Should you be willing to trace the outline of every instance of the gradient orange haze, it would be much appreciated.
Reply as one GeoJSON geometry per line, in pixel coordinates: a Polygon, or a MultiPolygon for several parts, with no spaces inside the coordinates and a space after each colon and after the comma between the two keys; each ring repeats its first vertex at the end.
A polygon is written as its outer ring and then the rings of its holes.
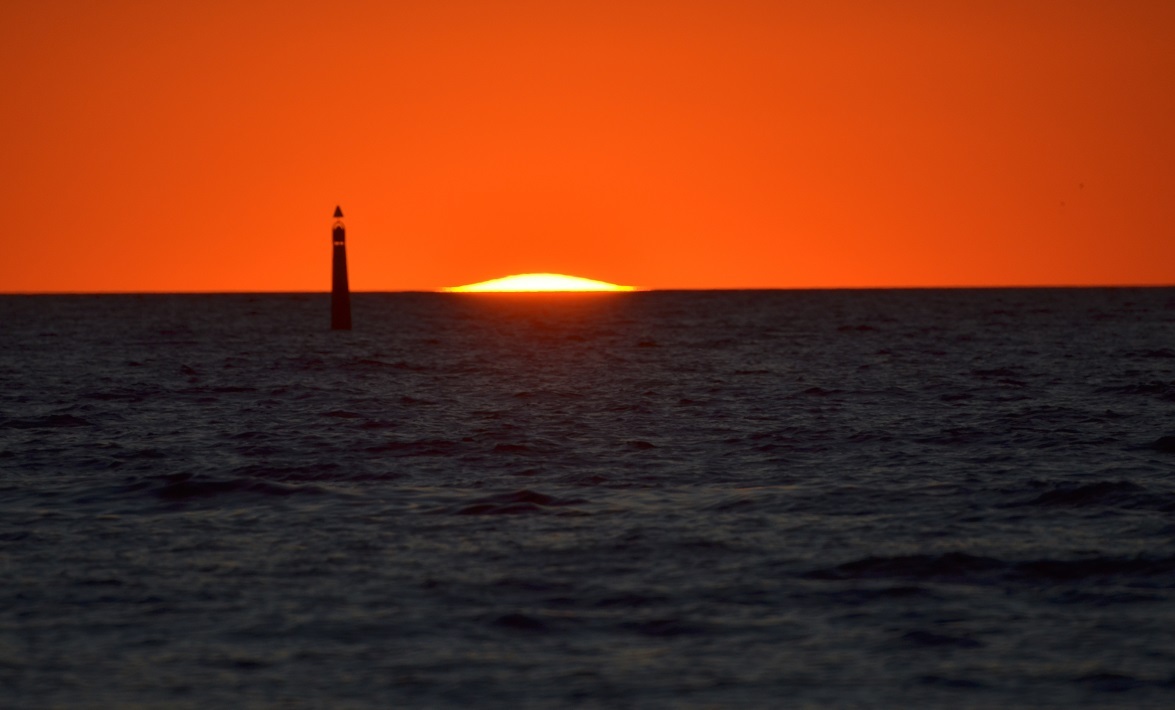
{"type": "Polygon", "coordinates": [[[5,106],[0,118],[5,228],[0,291],[322,291],[329,288],[331,212],[337,202],[346,211],[352,286],[358,290],[430,290],[524,272],[556,272],[651,288],[702,288],[1175,283],[1175,3],[1164,1],[801,2],[771,1],[405,2],[104,2],[7,0],[0,8],[0,56],[5,106]]]}

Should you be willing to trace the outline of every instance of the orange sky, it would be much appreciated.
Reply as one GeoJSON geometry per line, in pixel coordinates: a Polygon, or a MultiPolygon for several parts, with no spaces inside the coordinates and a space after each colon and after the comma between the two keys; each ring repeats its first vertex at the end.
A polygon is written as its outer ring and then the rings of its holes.
{"type": "Polygon", "coordinates": [[[6,0],[0,7],[0,159],[5,170],[2,203],[6,217],[0,291],[324,291],[330,287],[330,215],[338,202],[347,214],[352,287],[358,290],[434,289],[528,271],[557,272],[652,288],[708,288],[1064,284],[1175,284],[1175,2],[1126,0],[837,2],[716,0],[331,2],[6,0]]]}

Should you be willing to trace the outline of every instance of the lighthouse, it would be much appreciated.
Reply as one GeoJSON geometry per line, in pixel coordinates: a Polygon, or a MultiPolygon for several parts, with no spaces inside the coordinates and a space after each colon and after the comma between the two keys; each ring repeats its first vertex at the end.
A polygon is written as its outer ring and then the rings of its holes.
{"type": "Polygon", "coordinates": [[[350,300],[345,241],[345,226],[343,222],[343,213],[340,206],[336,206],[332,231],[332,284],[331,307],[331,330],[348,330],[352,329],[350,300]]]}

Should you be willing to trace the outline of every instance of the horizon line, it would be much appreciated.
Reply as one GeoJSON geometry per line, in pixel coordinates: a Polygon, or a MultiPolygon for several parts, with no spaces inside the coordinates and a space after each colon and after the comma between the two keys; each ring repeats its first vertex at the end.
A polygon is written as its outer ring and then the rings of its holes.
{"type": "MultiPolygon", "coordinates": [[[[1175,283],[1093,283],[1089,284],[1020,284],[858,286],[686,287],[669,287],[661,288],[637,287],[629,291],[598,291],[490,292],[452,292],[444,288],[428,289],[351,289],[351,293],[374,293],[385,294],[400,293],[433,294],[456,296],[532,295],[547,294],[593,295],[610,295],[661,292],[687,292],[802,291],[888,291],[911,290],[1008,290],[1168,288],[1175,288],[1175,283]]],[[[74,295],[78,296],[119,295],[251,295],[265,294],[286,295],[330,294],[330,290],[211,290],[118,290],[100,291],[64,290],[26,291],[0,291],[0,296],[74,295]]]]}

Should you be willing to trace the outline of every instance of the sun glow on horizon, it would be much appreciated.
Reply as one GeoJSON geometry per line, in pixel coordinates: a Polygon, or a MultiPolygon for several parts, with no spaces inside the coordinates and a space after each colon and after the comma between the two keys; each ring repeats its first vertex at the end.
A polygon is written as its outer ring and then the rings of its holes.
{"type": "Polygon", "coordinates": [[[511,293],[528,292],[619,292],[636,290],[635,287],[619,285],[591,279],[552,273],[517,274],[467,285],[443,288],[442,291],[451,292],[511,293]]]}

